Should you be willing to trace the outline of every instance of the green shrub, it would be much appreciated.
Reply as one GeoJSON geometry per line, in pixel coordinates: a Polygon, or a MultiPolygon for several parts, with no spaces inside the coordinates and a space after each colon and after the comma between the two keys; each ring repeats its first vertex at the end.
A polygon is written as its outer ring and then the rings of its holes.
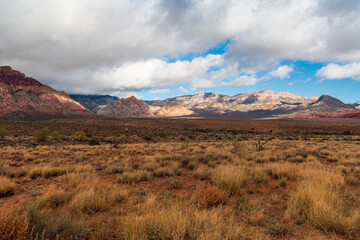
{"type": "Polygon", "coordinates": [[[1,127],[0,128],[0,139],[1,139],[5,138],[8,133],[7,132],[5,128],[1,127]]]}
{"type": "Polygon", "coordinates": [[[61,139],[65,139],[65,136],[56,131],[53,131],[51,134],[51,136],[52,138],[57,140],[61,139]]]}
{"type": "Polygon", "coordinates": [[[46,142],[48,139],[49,131],[48,127],[45,127],[35,133],[34,136],[37,141],[42,142],[46,142]]]}
{"type": "Polygon", "coordinates": [[[144,140],[149,141],[150,141],[154,138],[154,134],[152,133],[145,133],[143,137],[144,140]]]}
{"type": "Polygon", "coordinates": [[[75,134],[75,138],[73,138],[77,141],[88,141],[88,139],[87,134],[83,131],[77,131],[75,134]]]}
{"type": "Polygon", "coordinates": [[[30,230],[32,229],[34,236],[41,236],[43,233],[46,239],[58,239],[59,235],[63,239],[82,239],[87,237],[90,232],[90,230],[85,224],[80,221],[76,221],[66,215],[60,213],[56,215],[57,214],[48,214],[42,211],[38,204],[34,204],[27,207],[27,216],[30,230]]]}
{"type": "Polygon", "coordinates": [[[274,236],[281,236],[285,235],[286,231],[286,230],[282,225],[278,224],[274,225],[271,225],[267,226],[267,230],[270,231],[268,232],[274,236]]]}

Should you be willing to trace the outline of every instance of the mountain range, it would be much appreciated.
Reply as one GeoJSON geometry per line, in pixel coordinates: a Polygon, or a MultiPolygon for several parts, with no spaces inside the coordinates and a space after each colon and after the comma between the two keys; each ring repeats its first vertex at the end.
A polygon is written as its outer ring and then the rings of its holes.
{"type": "Polygon", "coordinates": [[[326,95],[309,97],[301,96],[285,92],[277,92],[270,90],[257,91],[252,93],[243,93],[231,96],[214,93],[204,93],[174,97],[162,100],[144,101],[133,96],[128,98],[122,98],[106,95],[68,95],[64,92],[57,91],[22,73],[4,65],[0,70],[0,118],[7,119],[36,119],[60,117],[90,117],[96,115],[113,118],[126,117],[180,117],[185,116],[219,118],[267,118],[271,117],[284,118],[360,118],[360,102],[346,104],[336,98],[326,95]]]}
{"type": "Polygon", "coordinates": [[[36,119],[60,117],[88,117],[92,115],[90,111],[80,104],[72,99],[64,92],[57,91],[48,86],[44,85],[33,78],[27,77],[23,73],[14,70],[8,66],[2,66],[0,69],[0,118],[7,119],[36,119]]]}

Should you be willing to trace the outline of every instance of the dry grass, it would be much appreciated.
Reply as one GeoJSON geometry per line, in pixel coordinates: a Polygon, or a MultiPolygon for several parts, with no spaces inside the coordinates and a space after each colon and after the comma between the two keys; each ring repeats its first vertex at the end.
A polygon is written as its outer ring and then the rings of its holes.
{"type": "Polygon", "coordinates": [[[150,174],[146,171],[145,171],[139,170],[141,171],[137,171],[129,173],[124,174],[124,176],[118,179],[118,182],[123,183],[132,184],[137,183],[143,181],[148,181],[150,177],[150,174]]]}
{"type": "Polygon", "coordinates": [[[231,213],[221,208],[215,208],[211,210],[199,210],[180,202],[171,205],[163,208],[157,203],[157,199],[153,197],[149,197],[146,201],[140,208],[142,209],[141,214],[133,214],[125,217],[122,226],[123,235],[124,239],[172,239],[176,240],[187,239],[207,239],[211,240],[220,239],[239,239],[241,235],[240,231],[241,229],[236,226],[234,219],[231,213]]]}
{"type": "MultiPolygon", "coordinates": [[[[36,123],[30,122],[5,124],[8,133],[4,139],[0,139],[0,177],[12,186],[12,192],[0,200],[0,230],[3,226],[1,237],[8,233],[7,239],[21,239],[22,228],[27,239],[39,237],[54,239],[59,235],[65,239],[272,239],[313,239],[354,240],[360,238],[359,218],[360,168],[360,153],[359,136],[351,135],[311,133],[309,129],[304,132],[287,132],[274,129],[260,130],[267,127],[252,122],[243,130],[237,125],[238,130],[214,129],[194,129],[198,120],[183,120],[190,125],[180,128],[135,127],[127,124],[147,124],[148,121],[127,119],[119,126],[116,121],[109,125],[98,125],[53,123],[49,125],[50,132],[56,131],[65,137],[48,137],[45,142],[34,141],[33,134],[36,130],[44,128],[50,122],[36,123]],[[98,140],[101,146],[91,146],[83,139],[74,139],[75,129],[81,132],[80,136],[98,140]],[[146,131],[154,134],[148,142],[142,139],[146,131]],[[263,149],[256,149],[255,143],[260,141],[263,149]],[[108,132],[107,136],[102,136],[101,132],[108,132]],[[20,229],[14,229],[14,225],[18,225],[20,229]]],[[[296,123],[293,128],[297,130],[302,123],[296,123]]],[[[153,125],[159,123],[149,120],[153,125]]]]}
{"type": "Polygon", "coordinates": [[[26,216],[24,214],[20,213],[18,209],[14,207],[2,207],[0,210],[1,214],[0,215],[0,239],[3,240],[13,239],[16,240],[24,240],[33,239],[30,237],[28,224],[26,216]]]}
{"type": "MultiPolygon", "coordinates": [[[[73,173],[64,177],[61,181],[65,184],[64,188],[70,191],[71,197],[70,196],[68,207],[71,212],[76,213],[93,214],[99,212],[103,212],[108,210],[116,200],[116,192],[108,186],[102,184],[96,176],[90,173],[83,173],[81,174],[73,173]]],[[[66,201],[67,194],[64,192],[58,192],[54,196],[59,196],[62,200],[66,201]]]]}
{"type": "Polygon", "coordinates": [[[245,172],[243,168],[239,167],[229,166],[220,166],[215,169],[215,170],[212,176],[212,182],[217,186],[223,189],[231,192],[231,194],[241,193],[245,188],[249,182],[250,180],[249,175],[245,172]]]}
{"type": "Polygon", "coordinates": [[[15,183],[13,183],[10,179],[6,178],[8,177],[0,176],[0,198],[3,197],[9,196],[13,194],[14,194],[15,188],[15,183]]]}
{"type": "Polygon", "coordinates": [[[48,189],[46,193],[39,198],[39,201],[40,205],[51,208],[55,208],[60,207],[66,204],[69,200],[71,196],[70,195],[70,194],[62,189],[58,189],[55,185],[51,185],[48,189]]]}
{"type": "Polygon", "coordinates": [[[32,169],[28,172],[28,176],[32,179],[39,177],[47,178],[59,176],[66,174],[68,172],[68,168],[66,167],[58,167],[45,166],[41,167],[36,167],[32,169]]]}
{"type": "Polygon", "coordinates": [[[345,184],[343,176],[337,173],[334,173],[322,170],[311,170],[302,174],[303,179],[296,190],[291,197],[288,204],[288,208],[286,215],[293,218],[300,223],[307,221],[316,227],[326,232],[334,232],[344,234],[360,230],[360,216],[357,212],[350,215],[345,213],[345,205],[342,196],[345,184]]]}
{"type": "Polygon", "coordinates": [[[230,192],[228,191],[223,190],[209,184],[198,184],[193,194],[196,200],[198,200],[202,206],[209,207],[210,207],[225,203],[229,198],[230,192]]]}
{"type": "Polygon", "coordinates": [[[99,212],[103,212],[108,210],[114,202],[115,198],[107,191],[101,188],[102,187],[92,186],[76,194],[71,200],[68,207],[73,212],[92,214],[99,212]]]}

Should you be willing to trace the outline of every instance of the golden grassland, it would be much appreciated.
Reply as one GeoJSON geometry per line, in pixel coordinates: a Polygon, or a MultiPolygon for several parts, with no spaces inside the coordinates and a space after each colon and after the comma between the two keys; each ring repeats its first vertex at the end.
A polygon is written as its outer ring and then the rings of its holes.
{"type": "Polygon", "coordinates": [[[0,160],[0,239],[298,239],[360,239],[360,137],[347,132],[326,134],[310,134],[298,133],[286,134],[248,132],[201,131],[189,133],[181,129],[154,130],[144,129],[119,136],[108,134],[91,135],[76,130],[71,136],[60,131],[53,134],[51,129],[32,131],[36,134],[24,136],[14,135],[14,130],[7,126],[1,141],[0,160]],[[129,143],[110,142],[117,137],[134,139],[129,143]],[[42,130],[47,133],[44,141],[38,137],[42,130]],[[19,141],[19,137],[23,141],[16,145],[8,143],[19,141]],[[91,139],[96,140],[96,144],[89,145],[91,139]]]}

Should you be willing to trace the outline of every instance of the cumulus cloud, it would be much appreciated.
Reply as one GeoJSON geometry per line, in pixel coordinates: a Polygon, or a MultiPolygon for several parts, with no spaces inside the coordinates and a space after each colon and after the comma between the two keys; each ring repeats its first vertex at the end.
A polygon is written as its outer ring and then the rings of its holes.
{"type": "Polygon", "coordinates": [[[188,90],[182,86],[181,86],[177,89],[184,93],[188,93],[190,91],[188,90]]]}
{"type": "Polygon", "coordinates": [[[171,91],[168,89],[153,89],[149,91],[149,93],[154,94],[164,93],[168,93],[171,91]]]}
{"type": "Polygon", "coordinates": [[[242,75],[237,78],[233,80],[227,84],[225,82],[225,85],[238,86],[244,86],[253,85],[257,83],[257,82],[261,80],[254,75],[242,75]]]}
{"type": "Polygon", "coordinates": [[[204,85],[208,85],[207,81],[213,77],[209,69],[213,67],[217,67],[223,65],[223,57],[220,55],[214,55],[210,54],[205,57],[201,57],[195,58],[190,61],[178,61],[171,63],[155,58],[143,61],[128,62],[117,67],[111,68],[104,68],[94,73],[90,81],[94,83],[101,82],[104,88],[110,90],[125,90],[129,89],[136,90],[156,88],[161,88],[178,85],[182,83],[189,83],[198,88],[201,81],[204,85]]]}
{"type": "Polygon", "coordinates": [[[359,80],[360,80],[360,63],[353,63],[344,65],[340,65],[335,63],[331,63],[318,70],[316,74],[316,75],[327,79],[336,79],[353,78],[359,80]]]}
{"type": "MultiPolygon", "coordinates": [[[[233,0],[216,1],[210,0],[181,0],[177,1],[155,0],[142,1],[138,0],[62,0],[0,1],[0,65],[10,65],[60,90],[87,93],[93,92],[104,93],[115,91],[134,91],[145,88],[161,89],[188,82],[191,88],[197,88],[219,85],[225,80],[246,84],[256,83],[254,75],[259,71],[268,71],[277,67],[283,59],[331,62],[337,62],[343,65],[360,62],[360,0],[276,0],[272,1],[252,0],[237,1],[233,0]],[[176,59],[189,53],[201,53],[230,38],[227,52],[222,57],[204,56],[193,60],[169,62],[164,56],[176,59]],[[214,65],[218,69],[213,72],[214,65]]],[[[285,78],[287,69],[277,69],[276,77],[285,78]]]]}
{"type": "Polygon", "coordinates": [[[281,79],[284,79],[285,77],[289,77],[289,75],[293,70],[293,68],[287,65],[281,65],[283,66],[279,66],[276,70],[271,71],[269,74],[270,77],[277,77],[281,79]]]}

